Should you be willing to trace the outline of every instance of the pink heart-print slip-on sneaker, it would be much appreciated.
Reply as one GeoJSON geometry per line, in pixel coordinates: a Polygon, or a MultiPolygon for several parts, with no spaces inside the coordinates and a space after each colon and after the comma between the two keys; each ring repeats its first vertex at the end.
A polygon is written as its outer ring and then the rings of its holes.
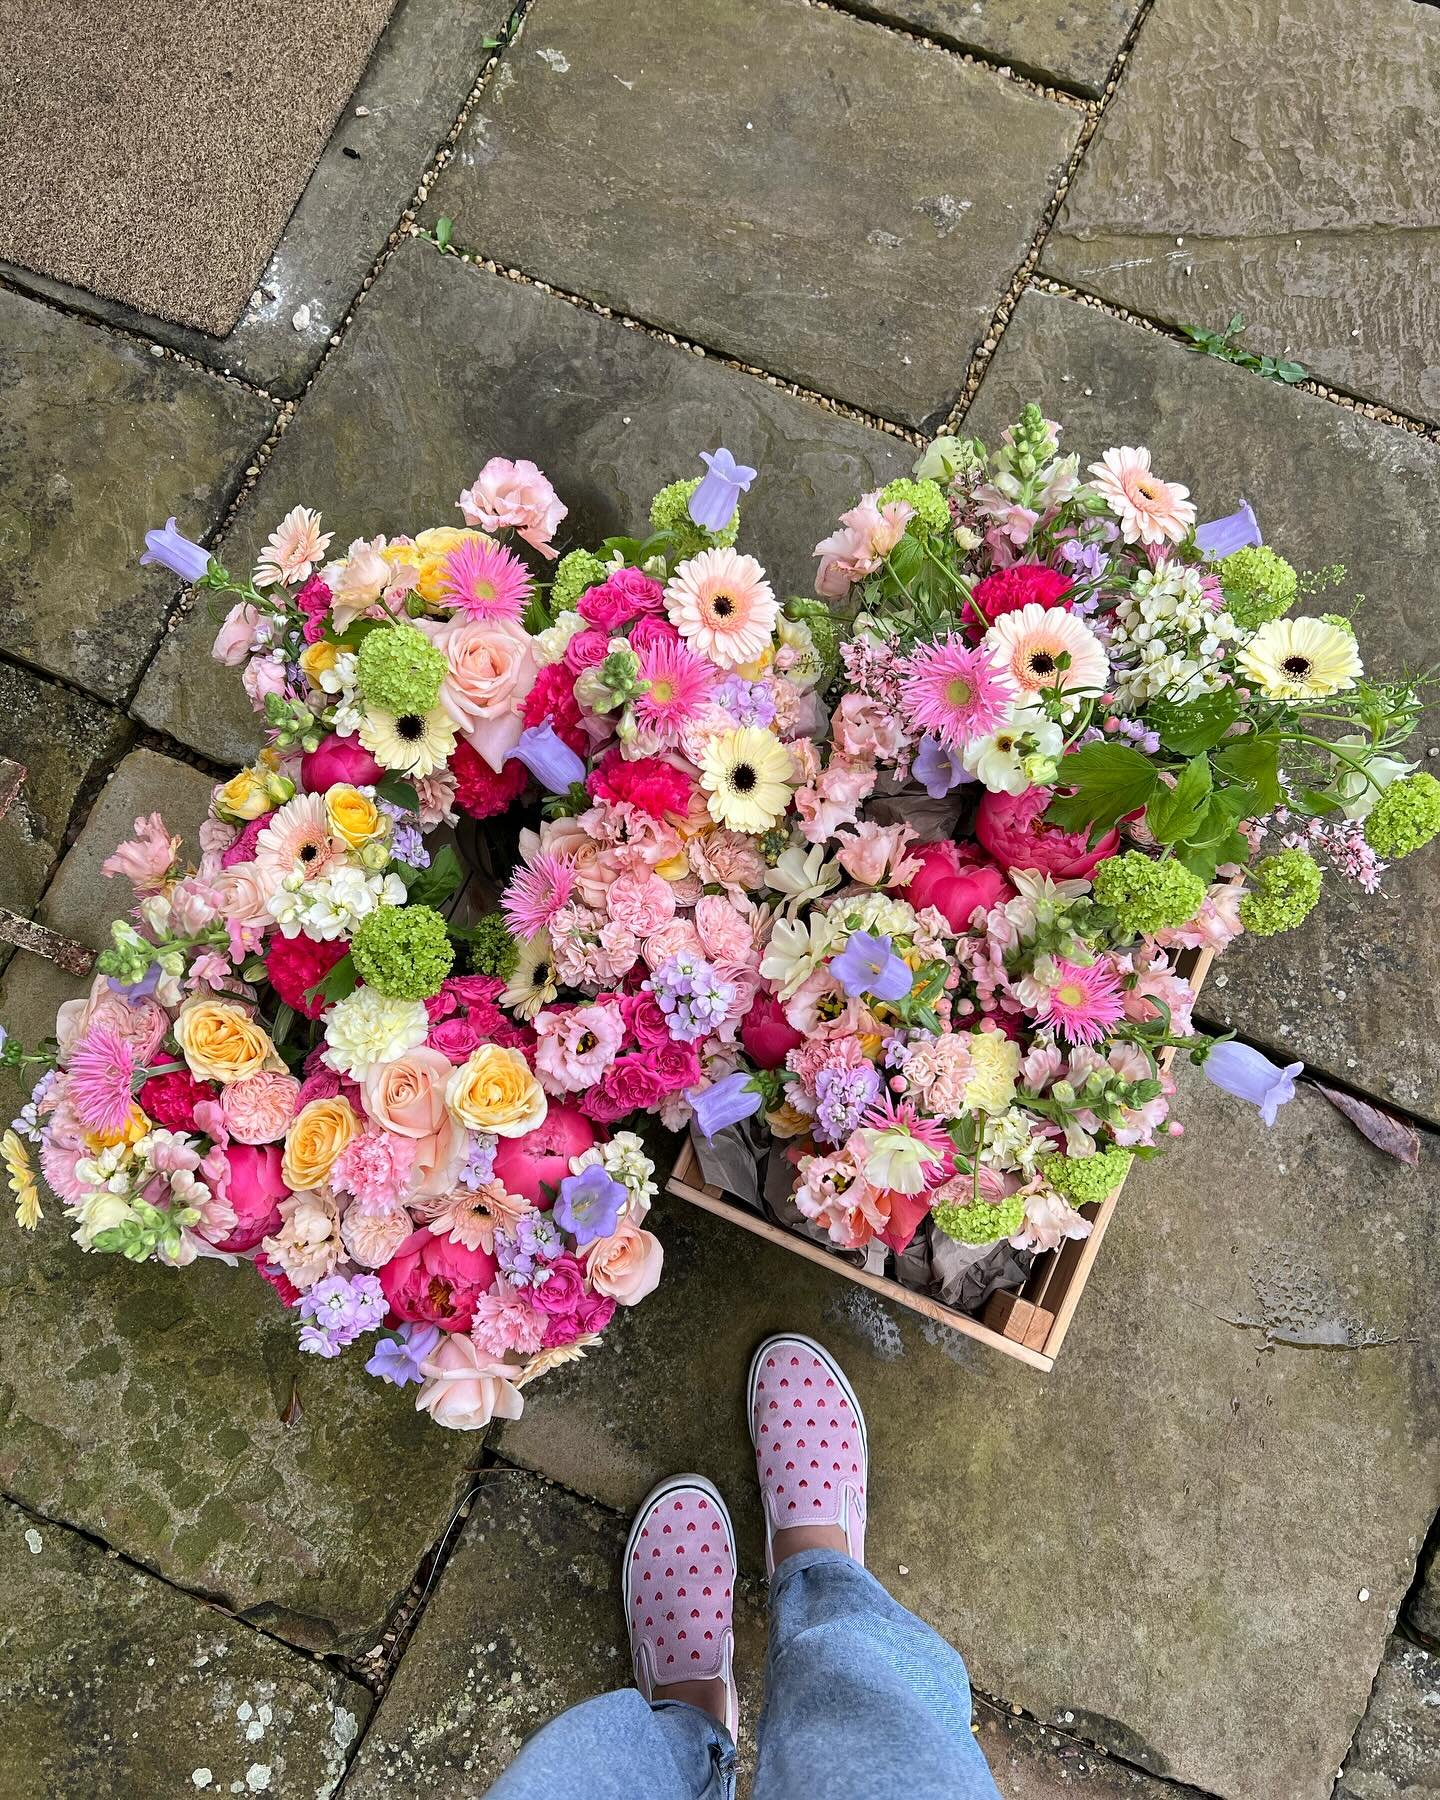
{"type": "Polygon", "coordinates": [[[773,1539],[775,1530],[804,1525],[838,1524],[844,1531],[851,1556],[863,1565],[869,1448],[863,1416],[853,1389],[837,1363],[819,1343],[800,1335],[779,1335],[763,1341],[752,1359],[748,1383],[748,1413],[765,1516],[767,1575],[774,1572],[773,1539]]]}
{"type": "Polygon", "coordinates": [[[737,1559],[733,1528],[725,1502],[711,1482],[696,1474],[679,1474],[662,1481],[642,1503],[629,1533],[623,1572],[623,1596],[637,1686],[647,1699],[653,1699],[655,1688],[682,1681],[723,1680],[726,1688],[725,1725],[733,1741],[738,1736],[738,1698],[733,1672],[734,1642],[732,1618],[737,1559]]]}

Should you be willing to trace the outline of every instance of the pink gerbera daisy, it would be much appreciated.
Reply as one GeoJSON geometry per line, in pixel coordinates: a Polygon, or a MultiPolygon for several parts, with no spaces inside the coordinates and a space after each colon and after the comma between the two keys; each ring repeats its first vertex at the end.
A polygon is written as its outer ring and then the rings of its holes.
{"type": "Polygon", "coordinates": [[[575,865],[568,857],[554,852],[540,852],[531,863],[516,868],[502,895],[502,908],[508,927],[527,942],[547,928],[554,917],[571,899],[576,886],[575,865]]]}
{"type": "Polygon", "coordinates": [[[130,1116],[137,1059],[135,1047],[110,1028],[97,1024],[73,1047],[69,1058],[67,1096],[76,1114],[90,1130],[114,1137],[124,1131],[130,1116]]]}
{"type": "Polygon", "coordinates": [[[768,649],[780,609],[762,567],[755,559],[728,548],[712,548],[680,564],[664,590],[668,618],[692,648],[722,668],[736,668],[755,660],[768,649]]]}
{"type": "Polygon", "coordinates": [[[639,675],[649,686],[634,701],[634,715],[640,724],[665,739],[674,741],[698,716],[717,676],[713,666],[680,641],[661,637],[650,641],[639,652],[639,675]]]}
{"type": "Polygon", "coordinates": [[[1018,685],[997,654],[985,644],[972,648],[953,635],[938,643],[915,650],[902,665],[901,707],[907,723],[918,733],[931,733],[948,747],[958,747],[1001,729],[1010,719],[1018,685]]]}
{"type": "Polygon", "coordinates": [[[1185,486],[1161,480],[1151,471],[1151,453],[1147,447],[1125,447],[1107,449],[1099,463],[1088,466],[1095,486],[1120,521],[1123,541],[1148,545],[1180,542],[1195,521],[1196,511],[1185,486]]]}
{"type": "Polygon", "coordinates": [[[468,539],[448,555],[441,584],[442,598],[456,610],[473,619],[519,618],[533,590],[533,579],[523,563],[509,550],[499,545],[473,538],[468,539]]]}
{"type": "Polygon", "coordinates": [[[324,555],[334,534],[320,530],[320,513],[298,506],[290,511],[267,540],[254,570],[254,585],[261,588],[278,584],[289,585],[305,582],[324,555]]]}
{"type": "Polygon", "coordinates": [[[297,795],[274,812],[256,838],[254,859],[262,876],[277,888],[291,873],[315,878],[323,873],[340,853],[330,835],[324,796],[320,794],[297,795]]]}
{"type": "Polygon", "coordinates": [[[983,644],[1009,673],[1027,700],[1031,694],[1059,690],[1100,694],[1106,685],[1110,671],[1106,654],[1096,634],[1084,621],[1068,611],[1032,603],[997,619],[986,634],[983,644]]]}
{"type": "Polygon", "coordinates": [[[1058,959],[1041,1021],[1052,1025],[1071,1044],[1094,1044],[1103,1039],[1108,1028],[1124,1016],[1124,1001],[1118,977],[1110,964],[1103,961],[1085,966],[1058,959]]]}

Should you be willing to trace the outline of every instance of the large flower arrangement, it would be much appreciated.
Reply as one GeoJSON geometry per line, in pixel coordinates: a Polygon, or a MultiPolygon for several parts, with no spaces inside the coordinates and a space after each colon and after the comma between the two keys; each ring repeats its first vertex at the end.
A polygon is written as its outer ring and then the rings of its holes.
{"type": "Polygon", "coordinates": [[[1090,1231],[1081,1208],[1112,1193],[1129,1164],[1180,1136],[1164,1052],[1182,1049],[1272,1118],[1300,1067],[1281,1070],[1244,1046],[1198,1034],[1178,955],[1296,926],[1319,900],[1323,865],[1373,893],[1387,862],[1422,845],[1440,829],[1440,784],[1400,754],[1420,712],[1420,681],[1366,678],[1352,623],[1338,611],[1291,617],[1298,599],[1344,574],[1304,578],[1262,541],[1251,509],[1198,529],[1187,489],[1155,476],[1145,449],[1113,448],[1086,472],[1058,452],[1058,429],[1030,407],[992,455],[977,442],[937,441],[908,480],[864,497],[820,546],[817,586],[849,619],[826,768],[855,774],[846,802],[808,812],[793,828],[811,858],[809,892],[767,906],[760,996],[733,1067],[716,1058],[694,1100],[699,1129],[713,1138],[759,1114],[794,1166],[778,1210],[846,1252],[902,1254],[901,1278],[951,1297],[985,1293],[974,1272],[1090,1231]]]}

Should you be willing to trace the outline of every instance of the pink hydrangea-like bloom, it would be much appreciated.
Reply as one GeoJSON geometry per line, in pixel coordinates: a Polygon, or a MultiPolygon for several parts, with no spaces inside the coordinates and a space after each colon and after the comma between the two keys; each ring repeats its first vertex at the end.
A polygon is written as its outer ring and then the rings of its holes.
{"type": "Polygon", "coordinates": [[[129,880],[138,897],[153,894],[163,890],[182,844],[182,838],[168,831],[159,812],[135,818],[132,837],[119,845],[101,864],[102,873],[108,877],[121,876],[129,880]]]}
{"type": "Polygon", "coordinates": [[[1179,543],[1196,520],[1196,511],[1185,486],[1161,480],[1152,473],[1149,448],[1124,446],[1106,450],[1100,462],[1088,466],[1094,484],[1120,522],[1124,542],[1149,546],[1164,543],[1179,543]]]}
{"type": "Polygon", "coordinates": [[[559,499],[550,481],[532,461],[495,457],[488,460],[472,485],[462,492],[457,503],[468,524],[489,532],[513,529],[544,556],[552,559],[558,554],[552,547],[553,536],[569,510],[559,499]]]}
{"type": "Polygon", "coordinates": [[[815,546],[814,555],[820,560],[814,587],[818,595],[828,598],[843,598],[852,584],[875,572],[902,535],[915,510],[904,501],[892,501],[883,508],[878,507],[879,489],[864,495],[854,508],[841,515],[840,528],[815,546]]]}
{"type": "Polygon", "coordinates": [[[542,1011],[534,1021],[537,1040],[534,1069],[543,1088],[550,1094],[580,1093],[596,1084],[619,1052],[625,1035],[621,1013],[613,1006],[590,1005],[561,1010],[542,1011]]]}

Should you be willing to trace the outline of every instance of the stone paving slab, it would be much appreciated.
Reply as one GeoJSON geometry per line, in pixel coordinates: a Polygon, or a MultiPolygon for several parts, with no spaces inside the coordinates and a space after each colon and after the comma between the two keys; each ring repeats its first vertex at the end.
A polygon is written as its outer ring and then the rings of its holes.
{"type": "Polygon", "coordinates": [[[458,242],[497,261],[891,420],[918,424],[944,410],[1036,230],[1082,123],[1079,112],[929,45],[800,0],[719,0],[678,14],[657,34],[653,13],[626,0],[548,0],[529,20],[467,126],[459,154],[432,188],[427,216],[452,215],[458,242]]]}
{"type": "Polygon", "coordinates": [[[137,567],[145,529],[174,514],[185,533],[200,539],[212,532],[276,415],[272,405],[243,389],[165,358],[150,357],[141,346],[0,288],[0,648],[107,699],[124,700],[148,659],[180,584],[165,569],[137,567]]]}
{"type": "Polygon", "coordinates": [[[298,1654],[98,1549],[77,1534],[0,1504],[0,1674],[0,1790],[7,1800],[53,1800],[62,1795],[113,1795],[118,1800],[157,1800],[184,1795],[269,1794],[277,1800],[324,1800],[336,1791],[351,1746],[370,1709],[369,1692],[327,1665],[298,1654]]]}
{"type": "Polygon", "coordinates": [[[1152,1777],[1139,1769],[1098,1752],[1065,1731],[1050,1729],[1000,1708],[977,1696],[974,1701],[976,1735],[1004,1800],[1066,1800],[1073,1794],[1088,1800],[1205,1800],[1195,1789],[1152,1777]]]}
{"type": "MultiPolygon", "coordinates": [[[[0,1488],[36,1511],[74,1524],[162,1574],[311,1649],[368,1650],[427,1549],[444,1531],[478,1442],[431,1426],[402,1395],[367,1376],[354,1357],[326,1363],[298,1353],[295,1326],[253,1272],[212,1262],[179,1271],[81,1252],[69,1239],[58,1205],[50,1201],[42,1227],[29,1235],[0,1220],[0,1418],[0,1488]],[[288,1427],[281,1418],[298,1395],[300,1416],[288,1427]]],[[[92,945],[102,944],[125,896],[97,868],[137,814],[159,808],[191,844],[211,786],[199,772],[145,749],[127,755],[41,903],[41,920],[92,945]]],[[[0,979],[0,1020],[24,1042],[51,1034],[57,1005],[86,988],[35,957],[20,956],[0,979]]],[[[0,1117],[8,1121],[24,1097],[12,1077],[0,1078],[0,1117]]]]}
{"type": "Polygon", "coordinates": [[[1157,0],[1042,256],[1041,270],[1153,319],[1219,328],[1237,311],[1248,321],[1247,345],[1300,361],[1325,382],[1432,422],[1440,419],[1440,217],[1430,144],[1440,100],[1440,11],[1412,0],[1382,0],[1358,9],[1347,0],[1157,0]]]}
{"type": "MultiPolygon", "coordinates": [[[[0,756],[18,762],[29,771],[24,788],[0,820],[0,906],[30,914],[52,872],[79,798],[118,758],[133,729],[120,712],[14,665],[0,662],[0,756]]],[[[0,943],[0,968],[8,958],[8,947],[0,943]]]]}
{"type": "Polygon", "coordinates": [[[1102,95],[1115,60],[1139,8],[1137,0],[989,0],[864,0],[852,10],[913,30],[964,51],[977,51],[1039,81],[1057,83],[1091,97],[1102,95]]]}
{"type": "MultiPolygon", "coordinates": [[[[813,576],[811,549],[857,492],[907,471],[915,453],[905,440],[868,428],[710,359],[695,356],[549,295],[443,256],[418,240],[398,250],[276,451],[223,549],[228,562],[242,569],[278,519],[295,503],[318,506],[342,547],[355,535],[461,523],[455,499],[492,454],[532,458],[547,472],[571,510],[558,540],[562,549],[643,524],[648,499],[666,482],[700,468],[696,453],[722,441],[761,472],[745,508],[744,545],[767,564],[782,591],[810,592],[813,576]]],[[[209,612],[196,607],[167,636],[136,700],[144,720],[224,763],[253,755],[257,728],[236,675],[209,662],[215,626],[209,612]]]]}
{"type": "Polygon", "coordinates": [[[663,1472],[697,1467],[716,1480],[736,1514],[744,1566],[758,1568],[759,1524],[741,1390],[749,1356],[766,1331],[797,1328],[833,1345],[854,1380],[867,1416],[872,1454],[871,1567],[965,1653],[976,1685],[1148,1769],[1233,1800],[1322,1800],[1347,1750],[1435,1505],[1440,1436],[1434,1345],[1440,1325],[1440,1255],[1433,1181],[1372,1152],[1313,1090],[1303,1089],[1272,1132],[1187,1069],[1177,1109],[1189,1128],[1179,1153],[1134,1171],[1055,1373],[1047,1376],[873,1301],[840,1279],[671,1199],[656,1211],[667,1260],[666,1282],[579,1371],[557,1370],[500,1442],[501,1453],[608,1505],[628,1510],[663,1472]]]}
{"type": "MultiPolygon", "coordinates": [[[[1440,665],[1440,603],[1429,575],[1440,496],[1440,445],[1326,401],[1200,356],[1162,337],[1060,296],[1031,292],[1022,298],[965,424],[992,442],[1024,402],[1032,399],[1067,426],[1061,442],[1087,462],[1111,444],[1149,444],[1159,472],[1189,484],[1204,519],[1230,512],[1242,494],[1252,502],[1270,544],[1304,570],[1343,562],[1350,572],[1346,584],[1311,603],[1314,611],[1346,605],[1356,591],[1367,597],[1356,618],[1361,643],[1374,670],[1398,674],[1440,665]]],[[[1425,926],[1440,900],[1440,860],[1422,853],[1394,867],[1371,897],[1329,872],[1321,904],[1303,928],[1262,942],[1242,939],[1229,950],[1204,993],[1201,1013],[1429,1118],[1440,1122],[1440,936],[1425,926]]],[[[1428,769],[1440,739],[1440,709],[1432,705],[1408,752],[1428,769]]]]}
{"type": "Polygon", "coordinates": [[[300,393],[418,186],[420,177],[449,133],[511,9],[511,0],[400,0],[261,277],[250,305],[227,336],[216,337],[10,264],[0,263],[0,274],[22,289],[131,330],[288,397],[300,393]],[[309,321],[297,330],[293,319],[303,306],[309,321]]]}
{"type": "Polygon", "coordinates": [[[1342,1770],[1332,1800],[1440,1800],[1440,1657],[1398,1638],[1392,1639],[1377,1676],[1370,1708],[1342,1770]]]}

